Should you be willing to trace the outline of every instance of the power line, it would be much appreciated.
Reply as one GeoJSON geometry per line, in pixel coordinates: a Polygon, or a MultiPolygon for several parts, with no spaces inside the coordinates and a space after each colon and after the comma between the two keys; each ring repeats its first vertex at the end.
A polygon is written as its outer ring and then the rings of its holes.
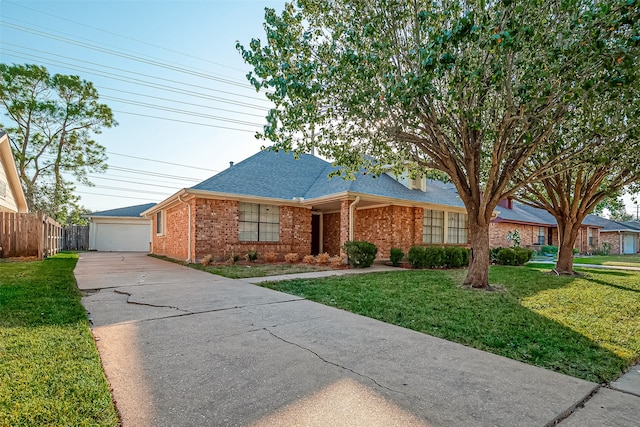
{"type": "Polygon", "coordinates": [[[176,108],[167,107],[136,101],[127,100],[122,98],[107,96],[104,95],[100,98],[126,104],[148,108],[155,110],[165,111],[180,114],[198,117],[245,126],[263,127],[258,123],[249,122],[241,120],[228,118],[196,112],[195,111],[183,110],[176,108]]]}
{"type": "Polygon", "coordinates": [[[212,61],[192,55],[179,51],[172,50],[162,46],[156,45],[116,33],[75,21],[71,20],[67,18],[55,15],[32,8],[24,5],[9,1],[8,3],[46,15],[66,21],[111,35],[134,41],[149,46],[196,59],[219,66],[243,72],[244,70],[224,64],[212,61]]]}
{"type": "Polygon", "coordinates": [[[100,177],[95,175],[94,179],[101,179],[111,181],[121,182],[125,183],[149,186],[156,188],[161,187],[159,188],[177,189],[176,186],[170,186],[147,183],[132,181],[128,180],[116,179],[109,176],[110,177],[104,176],[100,177]]]}
{"type": "MultiPolygon", "coordinates": [[[[75,58],[58,54],[54,55],[48,52],[16,44],[4,42],[3,44],[44,54],[58,58],[63,58],[82,63],[99,66],[100,67],[127,73],[151,78],[176,84],[178,84],[221,93],[253,99],[264,102],[268,100],[264,98],[238,94],[239,93],[225,91],[188,83],[147,74],[107,65],[89,61],[82,60],[75,58]]],[[[247,83],[246,87],[252,89],[247,83]]]]}
{"type": "Polygon", "coordinates": [[[107,170],[114,170],[124,172],[139,174],[146,175],[163,178],[171,179],[175,179],[188,181],[201,182],[203,179],[185,177],[167,174],[150,171],[129,168],[116,166],[109,166],[107,170]]]}
{"type": "Polygon", "coordinates": [[[175,119],[163,117],[149,115],[138,113],[128,112],[120,110],[111,110],[114,112],[125,114],[134,115],[144,117],[157,119],[176,122],[196,125],[229,130],[244,132],[255,133],[256,131],[242,129],[230,127],[220,126],[202,123],[175,119]]]}
{"type": "Polygon", "coordinates": [[[147,194],[151,194],[165,196],[165,197],[171,194],[170,192],[158,192],[143,190],[133,189],[129,188],[117,187],[98,185],[94,186],[78,185],[82,188],[93,188],[111,190],[117,191],[132,192],[147,194]]]}
{"type": "MultiPolygon", "coordinates": [[[[74,189],[74,193],[90,195],[98,196],[111,197],[123,198],[136,200],[143,201],[149,201],[149,199],[144,199],[136,197],[118,195],[114,195],[101,193],[97,193],[80,191],[75,191],[74,189]]],[[[153,202],[156,203],[158,202],[153,202]]]]}
{"type": "Polygon", "coordinates": [[[177,166],[185,167],[191,169],[197,169],[206,171],[211,172],[218,172],[220,171],[210,169],[181,164],[177,163],[151,159],[143,157],[139,157],[135,156],[112,152],[107,151],[107,154],[115,155],[125,157],[152,162],[167,164],[177,166]]]}
{"type": "MultiPolygon", "coordinates": [[[[134,179],[138,177],[136,177],[109,173],[102,176],[95,174],[87,174],[88,177],[93,178],[110,177],[119,178],[134,179]]],[[[154,183],[174,185],[172,188],[175,188],[175,183],[167,181],[164,181],[149,179],[145,177],[144,179],[150,183],[154,183]]],[[[188,187],[194,184],[190,183],[185,186],[188,187]]],[[[179,179],[174,179],[177,181],[183,181],[185,180],[179,179]]],[[[165,179],[170,179],[169,177],[165,179]]]]}
{"type": "Polygon", "coordinates": [[[230,99],[211,95],[204,95],[198,92],[192,91],[185,89],[179,89],[169,86],[157,83],[153,83],[143,80],[102,71],[63,62],[34,55],[27,54],[6,48],[0,46],[0,50],[7,52],[13,56],[28,60],[36,59],[46,64],[57,66],[74,71],[83,69],[86,73],[108,78],[115,80],[153,88],[181,94],[210,100],[221,101],[230,104],[264,111],[266,107],[256,106],[256,105],[230,99]]]}
{"type": "Polygon", "coordinates": [[[180,72],[198,77],[217,81],[247,89],[249,87],[245,84],[239,83],[230,79],[216,77],[205,73],[197,72],[182,67],[174,66],[168,66],[161,62],[123,53],[110,49],[105,48],[87,43],[78,41],[43,31],[32,29],[1,20],[0,19],[0,23],[4,26],[28,33],[89,49],[135,61],[171,70],[180,72]]]}

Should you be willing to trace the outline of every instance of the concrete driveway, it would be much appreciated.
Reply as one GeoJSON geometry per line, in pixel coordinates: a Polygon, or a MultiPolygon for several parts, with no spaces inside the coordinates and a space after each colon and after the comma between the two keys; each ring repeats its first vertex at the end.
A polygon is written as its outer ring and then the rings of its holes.
{"type": "Polygon", "coordinates": [[[511,360],[240,281],[223,278],[136,253],[83,253],[75,271],[79,288],[86,292],[83,302],[93,323],[93,332],[124,426],[279,426],[283,425],[422,426],[547,426],[563,419],[559,425],[638,426],[640,398],[591,383],[511,360]]]}

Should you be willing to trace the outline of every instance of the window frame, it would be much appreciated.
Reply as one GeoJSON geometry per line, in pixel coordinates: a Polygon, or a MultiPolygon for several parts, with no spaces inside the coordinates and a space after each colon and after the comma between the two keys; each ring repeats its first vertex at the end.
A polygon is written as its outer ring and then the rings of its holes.
{"type": "Polygon", "coordinates": [[[468,213],[450,212],[448,214],[448,221],[447,244],[469,244],[469,226],[468,213]]]}
{"type": "Polygon", "coordinates": [[[594,237],[593,228],[587,228],[587,235],[588,245],[590,246],[594,246],[594,237]]]}
{"type": "Polygon", "coordinates": [[[537,237],[537,245],[545,245],[545,243],[547,235],[547,229],[546,227],[538,226],[537,237]]]}
{"type": "Polygon", "coordinates": [[[276,205],[245,202],[240,202],[238,206],[238,242],[245,242],[277,243],[280,242],[280,206],[276,205]],[[269,212],[270,208],[277,212],[269,212]]]}
{"type": "Polygon", "coordinates": [[[165,235],[165,212],[164,210],[160,210],[156,212],[156,234],[157,236],[161,236],[165,235]]]}
{"type": "Polygon", "coordinates": [[[428,244],[444,244],[444,224],[445,218],[444,211],[435,210],[429,209],[423,209],[423,222],[422,239],[423,243],[428,244]],[[439,230],[439,241],[434,241],[433,237],[437,234],[433,232],[439,230]],[[440,225],[434,224],[434,220],[439,220],[441,221],[440,225]],[[441,214],[441,218],[435,218],[433,214],[441,214]],[[426,233],[428,229],[430,232],[426,233]],[[429,212],[429,215],[426,213],[429,212]]]}

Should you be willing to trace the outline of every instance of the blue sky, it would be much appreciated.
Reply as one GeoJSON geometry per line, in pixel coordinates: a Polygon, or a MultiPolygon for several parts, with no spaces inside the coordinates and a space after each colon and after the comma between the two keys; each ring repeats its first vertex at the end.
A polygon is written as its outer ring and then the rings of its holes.
{"type": "Polygon", "coordinates": [[[0,6],[0,61],[9,64],[33,63],[46,66],[51,73],[76,74],[95,84],[103,101],[113,109],[119,125],[95,136],[96,140],[107,148],[110,169],[107,173],[93,176],[94,188],[77,187],[83,205],[92,210],[101,210],[141,203],[159,201],[183,187],[189,187],[227,167],[230,161],[237,162],[255,153],[265,143],[255,139],[254,133],[261,128],[269,103],[249,85],[245,77],[249,69],[235,48],[236,40],[247,45],[252,37],[263,38],[264,7],[282,8],[284,1],[65,1],[45,1],[3,0],[0,6]],[[167,164],[177,163],[188,167],[167,164]]]}

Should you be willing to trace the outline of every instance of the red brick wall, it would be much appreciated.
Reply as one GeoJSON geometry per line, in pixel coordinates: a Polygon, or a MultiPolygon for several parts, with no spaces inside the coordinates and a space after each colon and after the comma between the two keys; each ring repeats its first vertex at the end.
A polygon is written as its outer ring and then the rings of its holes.
{"type": "Polygon", "coordinates": [[[311,249],[311,210],[304,208],[284,206],[280,206],[280,240],[276,242],[240,242],[238,221],[239,215],[237,201],[202,199],[196,199],[197,212],[195,232],[195,256],[198,260],[207,255],[211,254],[217,260],[227,259],[233,255],[244,256],[250,250],[255,250],[261,255],[267,252],[276,252],[282,259],[286,253],[295,252],[303,256],[309,254],[311,249]]]}
{"type": "Polygon", "coordinates": [[[322,251],[328,253],[333,256],[340,254],[340,232],[341,228],[340,225],[341,213],[331,213],[322,215],[323,231],[322,229],[323,237],[323,246],[322,251]]]}
{"type": "Polygon", "coordinates": [[[368,241],[376,245],[378,249],[377,258],[388,259],[391,247],[400,247],[406,254],[410,247],[416,244],[415,238],[416,234],[414,231],[416,222],[415,211],[420,210],[420,243],[422,236],[422,209],[418,209],[412,207],[390,206],[386,207],[356,210],[354,228],[354,239],[368,241]]]}
{"type": "Polygon", "coordinates": [[[620,234],[617,232],[605,232],[600,234],[600,243],[606,242],[611,244],[610,254],[616,255],[621,253],[620,240],[620,234]]]}
{"type": "MultiPolygon", "coordinates": [[[[152,242],[152,254],[163,255],[176,259],[186,260],[188,256],[188,203],[194,210],[194,200],[186,203],[182,203],[170,208],[163,210],[165,229],[163,235],[156,235],[156,222],[157,216],[154,214],[152,218],[153,241],[152,242]]],[[[194,227],[194,218],[192,214],[192,231],[194,227]]],[[[194,248],[192,240],[192,254],[194,248]]]]}
{"type": "MultiPolygon", "coordinates": [[[[499,222],[495,223],[491,223],[489,230],[489,240],[491,248],[500,247],[511,247],[514,243],[507,241],[507,236],[508,232],[519,231],[521,237],[521,241],[520,245],[524,247],[529,247],[537,244],[537,240],[538,226],[527,225],[508,223],[499,222]]],[[[545,226],[545,243],[546,245],[548,229],[545,226]]],[[[557,240],[555,240],[553,244],[557,244],[557,240]]]]}

